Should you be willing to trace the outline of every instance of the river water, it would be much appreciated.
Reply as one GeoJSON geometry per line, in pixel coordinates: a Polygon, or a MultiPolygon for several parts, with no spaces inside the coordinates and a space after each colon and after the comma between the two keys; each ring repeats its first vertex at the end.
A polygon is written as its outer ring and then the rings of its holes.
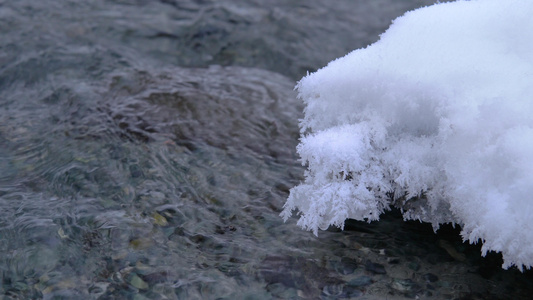
{"type": "Polygon", "coordinates": [[[316,236],[297,227],[293,218],[284,224],[279,215],[290,188],[302,180],[304,171],[294,150],[299,138],[298,120],[302,115],[302,104],[296,99],[293,88],[298,79],[335,58],[376,41],[393,19],[410,9],[433,3],[428,0],[319,1],[259,0],[110,0],[88,1],[64,0],[0,0],[0,287],[0,299],[406,299],[526,299],[533,290],[531,273],[500,269],[501,257],[493,253],[482,259],[478,246],[463,245],[456,229],[446,226],[435,235],[428,224],[402,221],[398,213],[393,211],[374,224],[347,221],[345,232],[331,229],[316,236]]]}

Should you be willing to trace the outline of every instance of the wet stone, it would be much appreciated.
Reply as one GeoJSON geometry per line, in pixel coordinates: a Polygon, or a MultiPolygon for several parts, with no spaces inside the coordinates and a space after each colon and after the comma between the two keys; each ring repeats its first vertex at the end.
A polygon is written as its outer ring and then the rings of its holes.
{"type": "Polygon", "coordinates": [[[167,238],[174,234],[175,232],[175,228],[171,227],[162,227],[161,230],[167,238]]]}
{"type": "Polygon", "coordinates": [[[140,294],[136,294],[133,296],[133,300],[145,300],[152,299],[147,297],[146,297],[140,294]]]}
{"type": "MultiPolygon", "coordinates": [[[[10,289],[6,289],[4,294],[6,297],[5,299],[42,299],[43,295],[42,291],[39,290],[34,287],[27,289],[23,290],[19,290],[14,288],[10,289]]],[[[0,299],[4,299],[2,297],[3,295],[0,295],[0,299]]]]}
{"type": "Polygon", "coordinates": [[[416,262],[412,262],[408,264],[408,268],[412,270],[417,271],[420,269],[420,264],[416,262]]]}
{"type": "Polygon", "coordinates": [[[454,261],[453,257],[450,256],[444,253],[430,253],[432,254],[428,254],[425,259],[426,259],[427,262],[433,265],[436,265],[443,262],[452,262],[454,261]]]}
{"type": "Polygon", "coordinates": [[[44,299],[75,299],[80,296],[79,295],[79,291],[72,289],[59,289],[46,294],[44,299]]]}
{"type": "Polygon", "coordinates": [[[145,290],[149,288],[149,287],[148,283],[147,283],[136,274],[132,273],[130,273],[128,277],[128,283],[134,287],[138,289],[145,290]]]}
{"type": "Polygon", "coordinates": [[[373,283],[371,277],[362,275],[364,276],[362,276],[358,277],[349,281],[346,285],[352,287],[361,287],[369,285],[373,283]]]}
{"type": "Polygon", "coordinates": [[[400,263],[400,259],[396,257],[389,257],[387,260],[388,264],[398,264],[400,263]]]}
{"type": "Polygon", "coordinates": [[[322,290],[322,294],[326,296],[334,297],[338,297],[342,295],[344,286],[343,284],[331,284],[324,286],[322,290]]]}
{"type": "Polygon", "coordinates": [[[457,250],[449,241],[443,240],[439,240],[438,243],[438,245],[442,248],[453,258],[458,261],[464,262],[465,260],[466,262],[466,255],[457,251],[457,250]]]}
{"type": "Polygon", "coordinates": [[[268,283],[276,283],[281,284],[287,287],[295,287],[299,286],[299,284],[304,282],[304,278],[285,273],[286,272],[279,272],[275,270],[262,270],[261,269],[260,274],[264,281],[268,283]]]}
{"type": "Polygon", "coordinates": [[[216,225],[215,229],[215,233],[220,234],[224,234],[229,232],[233,232],[237,230],[236,227],[235,227],[231,225],[226,226],[222,226],[216,225]]]}
{"type": "Polygon", "coordinates": [[[154,224],[164,227],[169,225],[169,224],[166,218],[160,214],[156,212],[155,211],[152,215],[154,224]]]}
{"type": "Polygon", "coordinates": [[[161,283],[169,281],[169,275],[167,272],[163,271],[162,272],[158,272],[152,273],[142,276],[142,279],[148,283],[151,284],[161,283]]]}
{"type": "Polygon", "coordinates": [[[354,273],[354,272],[357,268],[357,264],[355,260],[350,258],[343,257],[340,262],[333,262],[334,268],[337,272],[343,275],[346,275],[354,273]]]}
{"type": "Polygon", "coordinates": [[[29,289],[29,287],[26,283],[18,281],[13,284],[13,288],[20,291],[25,291],[29,289]]]}
{"type": "Polygon", "coordinates": [[[268,283],[280,283],[288,287],[297,287],[305,284],[306,281],[305,274],[318,274],[318,268],[311,262],[294,258],[290,256],[268,256],[262,261],[262,265],[258,269],[258,274],[262,279],[268,283]]]}
{"type": "Polygon", "coordinates": [[[354,298],[362,296],[363,292],[359,289],[353,286],[349,286],[341,283],[331,283],[323,287],[320,299],[339,299],[354,298]]]}
{"type": "Polygon", "coordinates": [[[199,249],[208,249],[211,251],[221,251],[224,249],[224,245],[221,244],[211,236],[206,236],[201,234],[197,234],[190,237],[189,236],[190,241],[198,245],[199,249]]]}
{"type": "Polygon", "coordinates": [[[201,234],[197,234],[195,235],[194,235],[189,238],[192,242],[197,243],[203,243],[209,238],[201,234]]]}
{"type": "Polygon", "coordinates": [[[342,293],[341,298],[352,298],[359,297],[363,295],[363,292],[355,287],[351,286],[345,286],[342,293]]]}
{"type": "Polygon", "coordinates": [[[384,266],[380,264],[376,263],[374,263],[368,260],[365,264],[365,270],[366,270],[375,274],[385,274],[387,273],[384,266]]]}
{"type": "Polygon", "coordinates": [[[222,263],[217,265],[217,269],[227,275],[231,277],[236,277],[241,275],[242,274],[242,270],[237,265],[230,263],[222,263]]]}
{"type": "Polygon", "coordinates": [[[423,275],[423,277],[426,281],[426,282],[430,283],[435,282],[439,280],[438,276],[434,275],[436,274],[429,273],[427,273],[423,275]]]}
{"type": "Polygon", "coordinates": [[[416,293],[420,291],[421,287],[416,283],[410,279],[394,279],[391,285],[391,287],[395,290],[400,292],[409,297],[414,297],[416,293]]]}
{"type": "Polygon", "coordinates": [[[143,176],[143,173],[141,168],[137,165],[130,165],[129,168],[131,177],[134,178],[138,178],[143,176]]]}
{"type": "Polygon", "coordinates": [[[186,235],[185,234],[185,232],[183,228],[182,227],[178,227],[176,228],[175,228],[171,235],[182,236],[186,235]]]}
{"type": "Polygon", "coordinates": [[[109,284],[110,283],[102,282],[95,282],[90,288],[89,286],[88,292],[91,294],[97,295],[98,296],[102,294],[106,291],[109,284]]]}
{"type": "Polygon", "coordinates": [[[153,241],[148,238],[142,237],[138,238],[132,238],[129,242],[129,246],[137,250],[141,250],[149,248],[153,243],[153,241]]]}
{"type": "Polygon", "coordinates": [[[288,288],[284,285],[280,283],[275,283],[267,285],[266,290],[274,296],[283,299],[293,299],[297,298],[297,290],[293,288],[288,288]]]}

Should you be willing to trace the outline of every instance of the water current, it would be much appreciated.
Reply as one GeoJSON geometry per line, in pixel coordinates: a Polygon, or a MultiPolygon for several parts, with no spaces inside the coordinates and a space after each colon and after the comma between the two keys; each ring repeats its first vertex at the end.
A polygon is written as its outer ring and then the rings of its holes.
{"type": "Polygon", "coordinates": [[[385,299],[526,299],[533,291],[532,273],[500,269],[501,257],[493,253],[482,259],[478,247],[462,243],[457,228],[445,227],[434,234],[430,225],[404,221],[393,211],[376,223],[347,222],[345,231],[331,230],[320,232],[318,238],[296,226],[294,218],[284,224],[279,215],[290,188],[302,180],[304,171],[294,150],[299,138],[298,120],[302,115],[303,107],[292,90],[298,79],[335,58],[376,41],[394,18],[411,9],[433,3],[429,0],[309,1],[271,0],[110,0],[88,1],[64,0],[0,0],[0,299],[385,299]]]}

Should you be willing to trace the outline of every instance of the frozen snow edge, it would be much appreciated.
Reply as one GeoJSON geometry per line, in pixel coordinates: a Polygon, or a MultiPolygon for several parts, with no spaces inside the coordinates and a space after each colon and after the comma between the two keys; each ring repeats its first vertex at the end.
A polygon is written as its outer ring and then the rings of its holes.
{"type": "Polygon", "coordinates": [[[308,166],[304,182],[292,189],[281,215],[286,221],[296,209],[300,216],[298,225],[315,233],[332,225],[342,228],[346,218],[371,221],[379,219],[379,215],[392,206],[401,207],[405,218],[431,222],[436,229],[442,223],[452,222],[462,225],[462,237],[472,243],[483,241],[482,255],[489,251],[501,252],[504,259],[503,269],[515,266],[529,269],[533,264],[533,20],[533,2],[526,0],[473,0],[438,4],[413,11],[395,20],[378,42],[333,61],[322,69],[303,78],[297,85],[298,97],[305,103],[304,116],[300,123],[302,137],[297,149],[303,164],[308,166]]]}

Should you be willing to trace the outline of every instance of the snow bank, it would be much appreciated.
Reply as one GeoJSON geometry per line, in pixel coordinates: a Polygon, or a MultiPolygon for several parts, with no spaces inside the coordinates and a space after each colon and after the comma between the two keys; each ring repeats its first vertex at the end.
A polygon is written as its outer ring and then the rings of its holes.
{"type": "Polygon", "coordinates": [[[282,214],[286,220],[296,208],[300,212],[299,226],[314,232],[332,225],[343,227],[344,219],[377,220],[382,212],[392,206],[402,207],[405,218],[431,222],[436,230],[439,223],[452,222],[462,225],[464,238],[475,244],[480,238],[483,243],[482,251],[500,251],[504,256],[504,269],[514,265],[521,269],[533,265],[533,17],[533,0],[479,0],[442,3],[410,12],[395,20],[378,42],[331,62],[324,68],[303,78],[297,85],[299,96],[305,103],[305,116],[301,123],[302,138],[297,150],[308,168],[305,181],[292,189],[282,214]]]}

